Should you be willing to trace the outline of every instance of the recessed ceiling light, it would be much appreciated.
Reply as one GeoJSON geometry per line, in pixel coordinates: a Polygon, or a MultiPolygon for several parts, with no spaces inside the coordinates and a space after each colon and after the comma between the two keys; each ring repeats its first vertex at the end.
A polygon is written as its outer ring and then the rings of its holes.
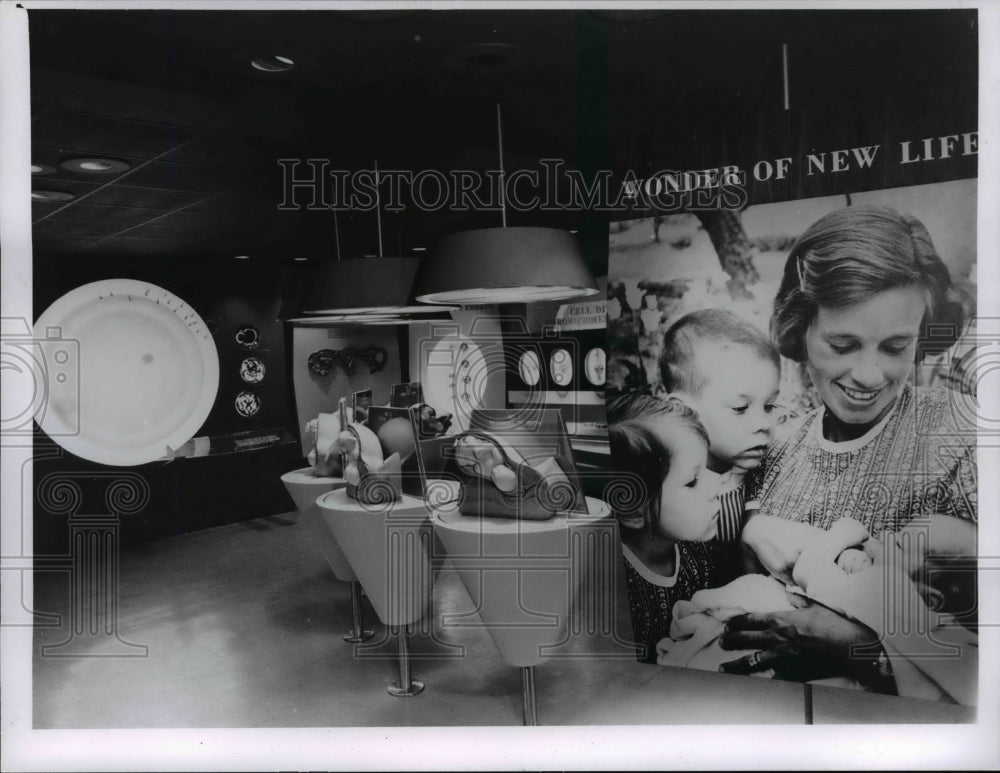
{"type": "Polygon", "coordinates": [[[31,173],[34,175],[46,175],[55,173],[55,168],[50,165],[44,164],[31,164],[31,173]]]}
{"type": "Polygon", "coordinates": [[[286,72],[290,70],[294,67],[294,61],[287,56],[273,55],[268,56],[260,56],[254,57],[251,61],[251,66],[255,69],[259,71],[271,73],[286,72]]]}
{"type": "Polygon", "coordinates": [[[426,252],[427,248],[425,247],[413,247],[412,250],[414,252],[426,252]]]}
{"type": "Polygon", "coordinates": [[[68,159],[61,162],[60,166],[69,171],[87,174],[112,174],[125,172],[131,168],[127,162],[118,159],[98,157],[82,157],[68,159]]]}
{"type": "Polygon", "coordinates": [[[75,198],[74,194],[62,191],[48,190],[33,190],[31,193],[32,200],[36,201],[53,202],[68,201],[75,198]]]}
{"type": "Polygon", "coordinates": [[[245,260],[249,259],[250,255],[238,255],[234,257],[236,258],[234,259],[241,260],[245,260]]]}
{"type": "Polygon", "coordinates": [[[307,257],[297,257],[293,259],[296,262],[305,262],[309,260],[307,257]]]}
{"type": "Polygon", "coordinates": [[[453,51],[444,63],[445,68],[453,72],[464,76],[506,73],[519,68],[523,60],[522,52],[518,46],[497,42],[485,42],[465,45],[453,51]]]}

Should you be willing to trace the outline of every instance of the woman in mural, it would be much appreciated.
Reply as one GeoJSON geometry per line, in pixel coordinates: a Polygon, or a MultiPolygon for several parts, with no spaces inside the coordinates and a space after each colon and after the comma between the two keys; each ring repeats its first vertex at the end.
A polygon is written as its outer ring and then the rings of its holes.
{"type": "MultiPolygon", "coordinates": [[[[823,403],[771,449],[749,490],[747,510],[768,517],[827,529],[845,515],[859,521],[875,544],[892,546],[876,572],[860,572],[853,586],[845,580],[830,592],[838,602],[822,604],[796,597],[785,611],[741,615],[728,621],[720,643],[724,649],[754,650],[752,654],[724,664],[723,670],[743,674],[772,668],[779,677],[806,679],[835,675],[848,676],[872,687],[918,696],[968,701],[968,670],[959,657],[929,676],[914,653],[898,651],[916,643],[887,645],[900,609],[888,609],[894,590],[904,586],[903,574],[927,578],[926,558],[937,552],[975,554],[968,544],[933,544],[935,516],[948,516],[974,525],[978,518],[975,418],[948,389],[914,387],[910,376],[924,355],[945,350],[962,331],[962,313],[947,270],[920,221],[885,208],[854,206],[832,212],[811,225],[793,245],[786,262],[771,321],[772,340],[783,355],[804,364],[823,403]],[[889,534],[927,524],[926,534],[899,546],[889,534]],[[871,607],[873,599],[884,603],[877,613],[860,613],[859,606],[871,607]],[[901,571],[899,583],[887,585],[894,571],[901,571]],[[905,561],[892,557],[906,548],[905,561]]],[[[945,646],[940,631],[922,630],[924,651],[945,646]]],[[[958,601],[974,609],[975,600],[958,601]]]]}

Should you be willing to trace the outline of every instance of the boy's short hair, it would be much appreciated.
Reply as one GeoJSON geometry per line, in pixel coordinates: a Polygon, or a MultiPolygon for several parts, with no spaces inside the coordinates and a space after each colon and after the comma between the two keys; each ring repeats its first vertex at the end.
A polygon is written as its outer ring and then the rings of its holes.
{"type": "Polygon", "coordinates": [[[771,362],[780,372],[780,357],[767,336],[747,321],[732,312],[719,309],[705,309],[686,314],[672,324],[665,334],[659,364],[661,380],[667,392],[682,391],[692,394],[698,393],[705,386],[705,379],[696,371],[694,363],[699,350],[704,344],[713,342],[745,347],[751,350],[762,359],[771,362]]]}
{"type": "Polygon", "coordinates": [[[638,394],[619,397],[609,408],[609,439],[612,463],[615,476],[604,497],[611,505],[621,526],[632,529],[644,528],[658,507],[662,484],[671,467],[672,449],[665,439],[680,430],[693,432],[703,439],[707,448],[709,440],[707,432],[694,411],[677,399],[659,400],[648,395],[638,394]]]}

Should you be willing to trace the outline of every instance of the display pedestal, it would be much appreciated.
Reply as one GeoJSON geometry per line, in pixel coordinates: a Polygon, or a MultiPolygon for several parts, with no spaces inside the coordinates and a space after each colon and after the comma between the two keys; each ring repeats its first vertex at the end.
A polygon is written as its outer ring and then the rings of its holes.
{"type": "Polygon", "coordinates": [[[433,577],[429,555],[429,547],[432,536],[427,509],[422,499],[404,495],[400,501],[379,506],[362,504],[348,497],[344,489],[323,494],[316,503],[322,518],[339,544],[381,621],[396,632],[398,644],[399,683],[388,688],[390,694],[396,696],[413,696],[423,690],[423,684],[410,678],[407,627],[422,620],[425,616],[430,602],[433,577]]]}
{"type": "Polygon", "coordinates": [[[337,579],[351,583],[352,609],[352,631],[341,637],[349,643],[358,643],[372,639],[373,631],[364,628],[362,610],[360,602],[360,586],[350,564],[323,520],[316,505],[317,498],[323,494],[346,486],[346,481],[339,477],[316,477],[311,466],[284,474],[281,479],[300,513],[300,523],[308,530],[313,541],[319,548],[337,579]]]}
{"type": "Polygon", "coordinates": [[[476,606],[477,611],[504,662],[521,669],[525,725],[537,724],[533,667],[546,661],[550,651],[566,642],[570,617],[581,581],[587,571],[587,551],[577,548],[585,543],[578,533],[579,529],[593,526],[611,513],[608,506],[600,500],[587,497],[588,513],[559,514],[547,521],[523,521],[501,518],[462,516],[453,505],[436,509],[432,516],[433,526],[476,606]]]}

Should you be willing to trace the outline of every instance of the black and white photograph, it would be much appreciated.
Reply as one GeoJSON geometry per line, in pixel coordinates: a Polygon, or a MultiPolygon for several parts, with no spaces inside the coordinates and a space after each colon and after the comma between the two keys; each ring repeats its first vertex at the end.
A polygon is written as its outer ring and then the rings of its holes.
{"type": "Polygon", "coordinates": [[[1000,308],[997,61],[1000,13],[983,3],[539,3],[113,0],[0,0],[0,236],[2,240],[2,668],[3,770],[989,768],[999,760],[997,494],[1000,308]]]}
{"type": "Polygon", "coordinates": [[[978,672],[977,557],[978,479],[975,414],[967,410],[975,394],[975,179],[749,207],[730,213],[724,241],[693,214],[621,222],[611,235],[609,283],[621,298],[609,313],[609,350],[629,365],[634,381],[610,399],[611,445],[615,467],[640,469],[643,452],[663,446],[669,456],[657,524],[648,524],[639,501],[623,532],[634,626],[648,662],[775,677],[974,706],[978,672]],[[698,529],[691,527],[695,512],[669,491],[685,468],[709,503],[698,529]],[[743,244],[743,283],[721,269],[718,255],[743,244]],[[849,630],[850,620],[881,634],[882,647],[861,656],[866,630],[849,630]],[[897,592],[902,606],[885,620],[897,592]],[[827,656],[842,646],[842,663],[827,656]]]}

